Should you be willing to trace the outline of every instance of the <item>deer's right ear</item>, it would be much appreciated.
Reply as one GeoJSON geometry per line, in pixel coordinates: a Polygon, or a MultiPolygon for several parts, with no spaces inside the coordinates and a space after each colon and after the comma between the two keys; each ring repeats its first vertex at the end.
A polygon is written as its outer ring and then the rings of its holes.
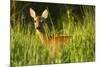
{"type": "Polygon", "coordinates": [[[30,9],[30,14],[34,19],[36,16],[36,15],[35,11],[31,8],[30,9]]]}
{"type": "Polygon", "coordinates": [[[46,19],[48,16],[48,10],[46,8],[42,14],[42,17],[46,19]]]}

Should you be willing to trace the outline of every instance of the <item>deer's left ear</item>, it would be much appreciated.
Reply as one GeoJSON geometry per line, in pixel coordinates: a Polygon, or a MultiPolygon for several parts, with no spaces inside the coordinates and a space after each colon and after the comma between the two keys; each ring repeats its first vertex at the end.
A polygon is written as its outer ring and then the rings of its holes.
{"type": "Polygon", "coordinates": [[[42,14],[42,17],[46,19],[48,16],[48,10],[46,8],[42,14]]]}
{"type": "Polygon", "coordinates": [[[30,14],[34,19],[36,16],[36,15],[35,11],[31,8],[30,9],[30,14]]]}

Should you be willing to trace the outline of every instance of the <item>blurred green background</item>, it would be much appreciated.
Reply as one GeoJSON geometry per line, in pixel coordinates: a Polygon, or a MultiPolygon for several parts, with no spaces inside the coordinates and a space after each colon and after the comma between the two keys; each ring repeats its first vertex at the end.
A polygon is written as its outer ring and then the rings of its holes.
{"type": "Polygon", "coordinates": [[[10,45],[10,63],[12,67],[19,66],[43,64],[50,64],[67,63],[85,62],[91,62],[95,61],[95,6],[89,5],[84,5],[66,4],[48,3],[29,2],[19,1],[13,2],[15,1],[11,1],[11,18],[10,25],[11,23],[10,30],[10,45]],[[35,33],[34,22],[30,15],[29,10],[31,8],[32,8],[36,11],[37,15],[41,15],[44,10],[44,9],[48,9],[49,13],[49,16],[46,23],[47,25],[44,24],[45,31],[48,35],[49,36],[58,36],[60,35],[73,36],[73,38],[71,44],[70,42],[68,47],[61,46],[60,51],[59,57],[53,58],[53,59],[49,56],[48,51],[48,49],[43,47],[37,37],[35,33]]]}

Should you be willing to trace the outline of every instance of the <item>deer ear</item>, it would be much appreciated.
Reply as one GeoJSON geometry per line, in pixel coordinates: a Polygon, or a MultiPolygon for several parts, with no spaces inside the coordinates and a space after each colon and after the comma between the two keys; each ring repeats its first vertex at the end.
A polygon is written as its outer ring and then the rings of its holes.
{"type": "Polygon", "coordinates": [[[30,9],[30,14],[34,19],[36,16],[36,15],[35,11],[31,8],[30,9]]]}
{"type": "Polygon", "coordinates": [[[48,16],[48,10],[46,8],[42,14],[42,17],[46,19],[48,16]]]}

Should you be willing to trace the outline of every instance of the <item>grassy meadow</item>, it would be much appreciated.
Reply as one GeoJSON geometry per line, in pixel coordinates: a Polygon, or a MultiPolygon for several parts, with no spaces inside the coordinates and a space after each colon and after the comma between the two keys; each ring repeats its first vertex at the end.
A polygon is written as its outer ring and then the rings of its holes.
{"type": "MultiPolygon", "coordinates": [[[[48,35],[49,36],[58,36],[62,35],[71,36],[73,37],[72,40],[67,47],[61,46],[60,48],[59,57],[54,58],[52,59],[49,54],[48,51],[48,49],[42,46],[42,45],[35,33],[36,32],[34,27],[34,23],[31,21],[30,21],[27,23],[25,23],[26,18],[22,11],[20,11],[20,15],[19,13],[16,19],[14,24],[11,23],[10,32],[10,63],[12,67],[19,66],[37,65],[46,64],[54,64],[69,63],[86,62],[91,62],[95,61],[95,7],[93,6],[84,6],[86,7],[82,7],[82,12],[84,13],[84,17],[83,20],[80,19],[80,17],[75,17],[70,10],[74,9],[73,8],[69,8],[71,9],[65,11],[65,16],[61,16],[57,21],[59,24],[56,25],[56,28],[52,23],[51,28],[52,29],[46,28],[49,27],[44,25],[45,31],[48,35]],[[67,22],[65,19],[67,16],[67,22]],[[79,21],[75,21],[76,18],[79,21]],[[82,23],[80,22],[82,21],[82,23]]],[[[51,12],[48,13],[50,13],[48,18],[50,18],[50,22],[53,23],[55,23],[51,20],[53,19],[51,15],[50,17],[51,12]]],[[[15,17],[11,18],[12,19],[15,17]]]]}

